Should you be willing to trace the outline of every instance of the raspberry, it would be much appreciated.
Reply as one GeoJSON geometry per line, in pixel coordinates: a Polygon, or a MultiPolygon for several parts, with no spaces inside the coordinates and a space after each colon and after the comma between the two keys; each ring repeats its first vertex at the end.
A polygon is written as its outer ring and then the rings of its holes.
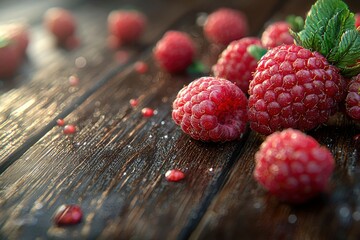
{"type": "Polygon", "coordinates": [[[261,46],[260,40],[257,38],[247,37],[240,40],[235,41],[231,42],[225,50],[221,53],[220,57],[217,62],[212,68],[213,73],[217,77],[224,78],[233,82],[245,93],[248,93],[249,83],[252,77],[252,73],[255,71],[257,64],[257,60],[247,52],[247,47],[252,45],[256,45],[261,46]]]}
{"type": "Polygon", "coordinates": [[[69,42],[73,41],[76,29],[76,22],[71,12],[65,9],[56,7],[57,8],[51,8],[47,10],[44,16],[44,22],[45,26],[48,30],[50,32],[54,35],[59,45],[67,45],[68,40],[69,42]]]}
{"type": "Polygon", "coordinates": [[[336,113],[339,103],[343,100],[347,83],[339,73],[338,69],[328,63],[326,59],[320,54],[296,45],[282,45],[269,50],[261,59],[258,64],[254,77],[249,86],[249,113],[250,127],[254,130],[262,134],[269,134],[273,132],[287,128],[294,128],[302,130],[307,130],[312,129],[327,121],[332,114],[336,113]]]}
{"type": "Polygon", "coordinates": [[[355,24],[356,28],[360,28],[360,13],[357,13],[355,16],[355,24]]]}
{"type": "Polygon", "coordinates": [[[305,134],[298,130],[291,129],[287,129],[281,132],[276,132],[268,136],[261,145],[259,150],[255,155],[255,162],[254,177],[260,184],[272,194],[276,196],[281,200],[293,203],[301,203],[313,197],[320,192],[324,191],[334,168],[334,161],[333,157],[328,149],[319,145],[315,139],[305,134]]]}
{"type": "Polygon", "coordinates": [[[248,24],[246,16],[241,12],[234,9],[226,8],[221,8],[209,14],[206,20],[204,26],[204,34],[209,41],[214,43],[226,45],[235,40],[237,40],[247,35],[248,31],[248,24]]]}
{"type": "Polygon", "coordinates": [[[287,22],[282,21],[276,22],[275,22],[271,24],[266,28],[261,37],[261,42],[265,48],[273,48],[277,46],[279,46],[283,44],[292,44],[294,41],[293,37],[290,34],[289,30],[290,26],[287,22]]]}
{"type": "Polygon", "coordinates": [[[141,12],[136,10],[116,10],[118,11],[113,11],[109,14],[108,19],[108,30],[111,36],[114,36],[118,40],[117,47],[124,43],[128,43],[136,41],[140,38],[144,31],[146,27],[147,23],[147,19],[145,15],[141,12]]]}
{"type": "Polygon", "coordinates": [[[193,61],[195,53],[195,45],[193,41],[188,34],[178,31],[168,31],[157,43],[153,51],[154,57],[160,66],[161,67],[171,73],[181,72],[185,70],[193,61]]]}
{"type": "Polygon", "coordinates": [[[0,79],[4,79],[9,78],[14,76],[19,67],[21,63],[21,57],[19,54],[19,49],[17,45],[13,40],[6,38],[2,38],[1,34],[0,37],[0,79]]]}
{"type": "Polygon", "coordinates": [[[195,80],[180,90],[173,104],[172,117],[176,124],[180,126],[185,133],[197,140],[219,142],[235,140],[241,138],[246,129],[247,115],[247,99],[244,93],[234,84],[228,80],[214,77],[202,77],[195,80]]]}
{"type": "Polygon", "coordinates": [[[29,43],[29,38],[28,27],[26,24],[20,23],[13,23],[9,24],[5,24],[0,26],[0,35],[7,38],[11,41],[12,41],[12,44],[15,44],[21,58],[24,54],[25,55],[27,47],[29,43]]]}
{"type": "Polygon", "coordinates": [[[358,75],[352,78],[348,85],[348,91],[345,102],[346,108],[346,113],[352,118],[359,121],[360,123],[360,74],[358,74],[358,75]]]}

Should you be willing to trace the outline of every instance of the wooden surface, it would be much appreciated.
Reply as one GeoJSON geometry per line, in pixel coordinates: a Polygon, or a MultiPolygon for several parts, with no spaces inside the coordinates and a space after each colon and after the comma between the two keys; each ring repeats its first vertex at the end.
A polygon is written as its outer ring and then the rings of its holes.
{"type": "MultiPolygon", "coordinates": [[[[252,178],[254,154],[263,140],[262,136],[249,131],[241,141],[219,144],[204,143],[190,139],[171,121],[171,104],[180,88],[198,76],[189,74],[171,75],[161,71],[152,59],[152,48],[164,32],[171,29],[187,31],[195,39],[199,52],[197,59],[210,68],[221,50],[209,44],[203,37],[201,28],[195,24],[200,12],[208,13],[220,6],[230,6],[244,11],[250,20],[251,35],[257,36],[268,22],[283,18],[290,13],[304,15],[313,2],[296,0],[210,1],[145,1],[37,1],[28,13],[21,10],[29,1],[4,1],[0,3],[0,21],[7,21],[20,15],[28,19],[31,27],[31,43],[26,60],[15,79],[0,82],[0,239],[198,239],[360,239],[360,194],[359,143],[352,138],[360,131],[347,119],[339,116],[330,125],[308,132],[332,151],[336,160],[336,167],[328,192],[300,207],[279,202],[264,191],[252,178]],[[106,17],[111,10],[131,6],[142,10],[149,17],[149,26],[140,43],[119,49],[129,54],[129,60],[126,64],[116,60],[116,53],[106,47],[106,17]],[[53,40],[41,25],[42,14],[47,8],[60,4],[72,10],[78,22],[81,47],[68,52],[53,45],[53,40]],[[84,212],[84,219],[79,225],[61,228],[53,225],[52,216],[60,204],[80,204],[84,212]],[[185,171],[187,179],[178,183],[168,183],[163,175],[170,168],[179,168],[185,171]],[[66,122],[76,124],[78,132],[74,135],[64,135],[56,123],[57,118],[64,118],[66,122]],[[133,64],[140,59],[150,65],[149,72],[142,75],[134,71],[133,64]],[[143,118],[140,111],[144,107],[156,108],[157,114],[150,118],[143,118]],[[80,84],[74,88],[70,86],[67,79],[72,73],[80,77],[80,84]],[[88,62],[83,68],[76,67],[75,60],[83,56],[88,62]],[[139,98],[139,106],[133,109],[129,104],[130,98],[139,98]]],[[[359,1],[346,1],[353,11],[360,11],[359,1]]]]}

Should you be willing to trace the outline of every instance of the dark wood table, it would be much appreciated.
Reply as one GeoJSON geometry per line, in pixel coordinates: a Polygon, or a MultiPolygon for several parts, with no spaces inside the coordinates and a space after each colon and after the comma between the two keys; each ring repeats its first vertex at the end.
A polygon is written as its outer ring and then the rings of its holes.
{"type": "MultiPolygon", "coordinates": [[[[199,51],[197,60],[209,67],[215,62],[220,50],[206,42],[196,20],[202,13],[208,13],[223,5],[242,10],[248,16],[252,36],[259,36],[267,22],[283,19],[289,14],[305,15],[313,1],[294,0],[210,1],[202,0],[98,1],[47,1],[5,0],[0,3],[0,22],[20,18],[26,19],[30,23],[31,41],[26,59],[19,72],[12,80],[0,81],[0,239],[232,239],[360,239],[360,190],[359,141],[353,138],[360,131],[352,122],[340,115],[328,124],[308,133],[330,149],[336,160],[336,167],[327,192],[303,205],[292,205],[280,202],[266,193],[253,179],[254,155],[265,137],[249,130],[241,141],[217,144],[194,141],[184,134],[171,120],[171,104],[180,88],[199,76],[195,74],[171,75],[160,70],[152,59],[152,48],[164,32],[171,29],[186,31],[194,37],[199,51]],[[111,50],[106,45],[107,30],[105,21],[110,10],[134,6],[149,17],[149,25],[139,44],[123,47],[117,51],[111,50]],[[78,34],[83,44],[70,52],[57,47],[42,25],[42,15],[51,6],[64,6],[74,12],[79,27],[78,34]],[[53,222],[53,214],[61,204],[79,204],[84,212],[82,223],[73,226],[57,227],[53,222]],[[164,173],[171,168],[183,169],[187,176],[182,182],[174,183],[165,180],[164,173]],[[77,134],[65,135],[55,121],[60,118],[77,126],[77,134]],[[147,74],[139,74],[134,69],[134,63],[140,60],[150,65],[147,74]],[[144,107],[156,108],[157,114],[150,118],[143,118],[140,111],[144,107]],[[69,86],[68,77],[75,74],[80,78],[80,85],[69,86]],[[139,98],[139,105],[134,109],[129,104],[130,98],[139,98]],[[117,56],[127,53],[129,58],[124,64],[117,56]],[[76,66],[76,59],[86,60],[86,66],[76,66]]],[[[347,0],[352,12],[360,11],[360,0],[347,0]]]]}

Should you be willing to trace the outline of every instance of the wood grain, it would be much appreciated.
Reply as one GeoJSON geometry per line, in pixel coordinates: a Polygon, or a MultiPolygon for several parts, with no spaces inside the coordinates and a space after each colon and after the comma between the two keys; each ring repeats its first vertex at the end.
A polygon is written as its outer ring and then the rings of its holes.
{"type": "MultiPolygon", "coordinates": [[[[66,136],[62,134],[60,126],[53,128],[0,175],[0,199],[1,213],[0,220],[1,234],[16,239],[29,236],[43,238],[126,238],[155,239],[185,237],[190,233],[210,201],[222,184],[245,141],[222,144],[208,144],[192,140],[181,132],[171,119],[171,103],[180,88],[191,81],[196,76],[186,75],[172,76],[160,70],[153,62],[150,48],[138,57],[150,65],[150,71],[144,75],[139,74],[129,67],[107,81],[65,118],[66,122],[77,124],[78,132],[74,135],[66,136]],[[55,209],[63,203],[75,203],[81,205],[85,214],[83,222],[77,226],[69,228],[59,228],[54,226],[51,220],[55,209]],[[186,179],[179,183],[170,183],[164,180],[163,174],[170,168],[180,168],[186,172],[186,179]],[[151,107],[157,110],[157,114],[151,118],[143,118],[140,111],[144,107],[151,107]],[[138,98],[141,104],[135,109],[131,108],[128,102],[130,98],[138,98]]],[[[203,38],[200,27],[195,25],[197,15],[193,13],[182,18],[173,28],[190,32],[196,41],[200,51],[199,60],[210,65],[216,57],[218,50],[214,52],[203,38]]],[[[269,7],[262,9],[262,17],[252,22],[253,29],[260,29],[264,21],[270,16],[277,1],[267,2],[269,7]]],[[[238,7],[250,15],[255,9],[253,4],[239,3],[238,7]]]]}

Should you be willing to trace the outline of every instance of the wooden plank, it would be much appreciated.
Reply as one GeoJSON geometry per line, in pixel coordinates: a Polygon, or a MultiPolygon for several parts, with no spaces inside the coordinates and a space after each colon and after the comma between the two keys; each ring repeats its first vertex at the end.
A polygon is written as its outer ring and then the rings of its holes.
{"type": "MultiPolygon", "coordinates": [[[[122,64],[114,60],[116,54],[107,48],[106,43],[107,32],[106,23],[107,16],[110,11],[126,5],[110,1],[104,2],[90,2],[72,10],[77,20],[79,28],[79,36],[82,42],[81,47],[72,51],[65,51],[53,46],[53,40],[39,22],[30,28],[32,40],[29,50],[29,60],[25,63],[18,76],[10,81],[5,81],[0,89],[0,149],[2,149],[0,157],[0,169],[4,170],[29,147],[48,131],[54,125],[57,118],[63,117],[86,98],[89,94],[106,80],[106,76],[115,71],[119,71],[122,64]],[[70,86],[67,79],[74,74],[80,78],[80,84],[74,88],[70,86]],[[75,61],[80,57],[86,58],[87,64],[84,68],[77,67],[75,61]]],[[[153,43],[170,23],[180,16],[189,7],[189,3],[181,7],[177,4],[166,4],[162,6],[168,10],[162,15],[169,21],[163,21],[157,17],[159,7],[161,2],[155,2],[151,8],[137,4],[132,5],[144,12],[150,19],[148,28],[139,45],[135,45],[121,48],[131,57],[137,55],[147,46],[153,43]]],[[[194,0],[193,4],[198,3],[194,0]]]]}
{"type": "MultiPolygon", "coordinates": [[[[64,136],[59,127],[55,127],[0,176],[0,202],[1,210],[0,221],[1,233],[12,238],[32,237],[49,238],[131,238],[148,238],[152,239],[173,238],[180,236],[186,237],[193,227],[187,224],[195,224],[209,200],[220,186],[242,147],[243,141],[220,144],[203,143],[192,140],[181,132],[171,119],[171,103],[180,88],[191,81],[194,77],[186,75],[169,75],[160,70],[154,65],[150,48],[140,57],[150,65],[150,72],[141,76],[130,68],[113,78],[101,87],[64,120],[77,125],[79,131],[73,136],[64,136]],[[54,226],[51,219],[56,208],[63,203],[76,203],[82,206],[85,215],[82,224],[69,228],[59,228],[54,226]],[[186,172],[186,180],[180,183],[170,183],[164,180],[163,174],[170,168],[180,168],[186,172]],[[140,111],[144,107],[151,107],[157,109],[157,114],[150,118],[143,118],[140,111]],[[135,109],[131,108],[128,102],[130,98],[138,98],[141,104],[135,109]]],[[[209,46],[202,36],[200,27],[195,25],[197,14],[193,12],[181,19],[173,29],[185,30],[194,36],[201,51],[200,60],[210,64],[209,59],[216,59],[210,55],[209,46]]],[[[252,23],[253,29],[259,29],[270,14],[277,1],[267,1],[269,8],[263,8],[260,17],[252,23]]],[[[253,4],[239,2],[237,6],[252,15],[253,4]]]]}
{"type": "MultiPolygon", "coordinates": [[[[324,239],[359,239],[360,235],[359,226],[360,228],[359,215],[360,211],[359,192],[360,175],[359,174],[360,166],[358,162],[360,158],[359,151],[359,141],[353,138],[359,131],[353,123],[343,117],[336,116],[331,124],[307,133],[330,149],[336,161],[336,166],[328,192],[308,203],[300,206],[295,206],[277,201],[274,197],[269,196],[256,182],[253,177],[254,161],[254,155],[265,138],[252,131],[236,163],[232,169],[228,180],[220,192],[216,196],[196,229],[189,239],[324,239]]],[[[275,20],[280,19],[290,13],[301,14],[305,13],[308,8],[308,3],[299,4],[299,1],[292,1],[287,3],[279,14],[274,16],[275,20]]],[[[360,11],[359,1],[347,1],[352,11],[360,11]]]]}

